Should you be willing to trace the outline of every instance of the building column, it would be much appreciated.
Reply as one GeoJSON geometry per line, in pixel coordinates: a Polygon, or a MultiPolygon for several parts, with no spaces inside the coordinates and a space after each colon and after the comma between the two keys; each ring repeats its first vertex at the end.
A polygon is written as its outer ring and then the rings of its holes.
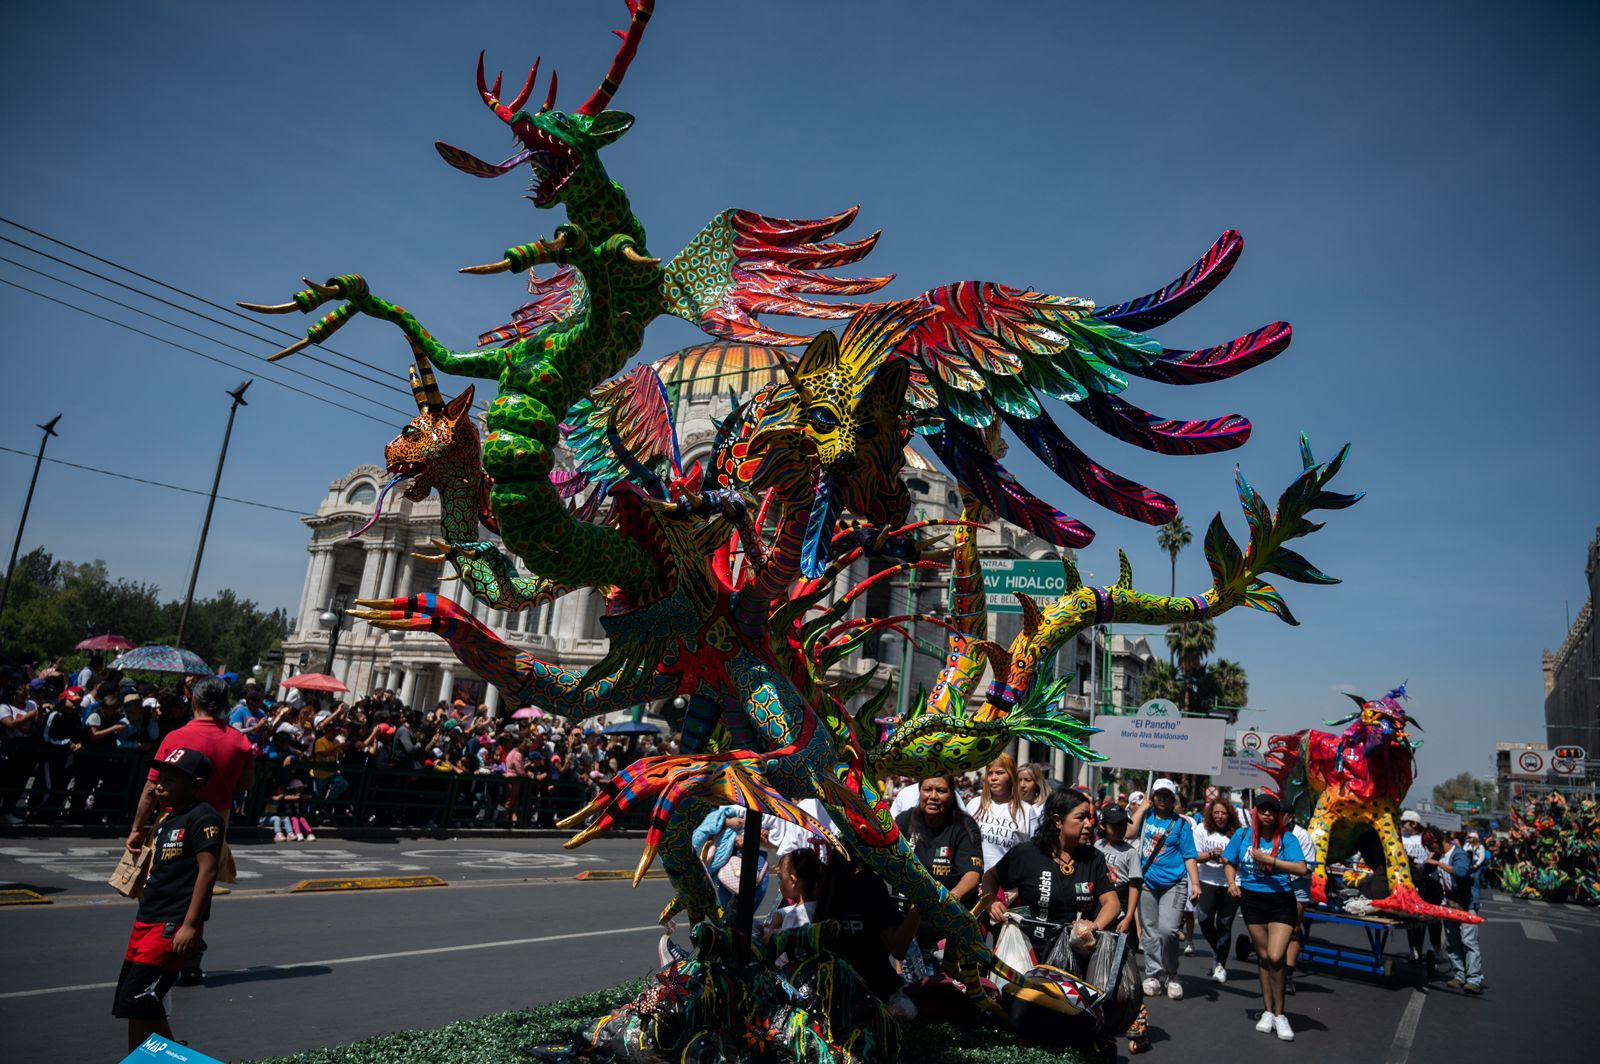
{"type": "Polygon", "coordinates": [[[538,608],[534,628],[534,634],[545,636],[549,635],[553,612],[554,602],[544,602],[538,608]]]}
{"type": "Polygon", "coordinates": [[[314,592],[317,581],[317,567],[319,559],[318,553],[313,549],[308,551],[308,566],[302,589],[302,594],[298,609],[295,615],[295,630],[298,635],[303,626],[307,613],[310,598],[314,592]]]}
{"type": "Polygon", "coordinates": [[[398,663],[391,663],[385,685],[385,689],[392,691],[397,690],[400,683],[402,670],[398,663]]]}
{"type": "Polygon", "coordinates": [[[403,545],[399,548],[401,552],[401,564],[398,578],[391,597],[406,596],[411,594],[416,559],[412,555],[410,547],[403,545]]]}
{"type": "Polygon", "coordinates": [[[490,682],[486,687],[484,701],[489,718],[498,718],[501,699],[501,695],[497,686],[490,682]]]}
{"type": "Polygon", "coordinates": [[[454,668],[448,664],[443,667],[437,698],[448,703],[451,698],[454,679],[454,668]]]}
{"type": "Polygon", "coordinates": [[[316,626],[316,618],[327,605],[330,599],[334,576],[334,553],[331,547],[315,548],[315,576],[313,580],[313,591],[305,613],[302,618],[301,632],[321,630],[316,626]]]}
{"type": "Polygon", "coordinates": [[[364,599],[376,598],[383,560],[383,550],[370,547],[365,547],[363,565],[357,596],[364,599]]]}
{"type": "Polygon", "coordinates": [[[1052,749],[1051,762],[1051,774],[1052,778],[1065,781],[1067,768],[1067,756],[1065,751],[1058,749],[1052,749]]]}
{"type": "Polygon", "coordinates": [[[415,694],[417,676],[419,670],[415,667],[409,667],[404,670],[404,674],[400,687],[398,697],[405,708],[411,709],[411,701],[415,694]]]}

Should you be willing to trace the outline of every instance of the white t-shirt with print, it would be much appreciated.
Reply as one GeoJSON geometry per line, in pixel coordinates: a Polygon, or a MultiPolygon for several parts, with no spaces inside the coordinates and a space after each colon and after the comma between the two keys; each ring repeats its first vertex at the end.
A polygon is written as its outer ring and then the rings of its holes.
{"type": "MultiPolygon", "coordinates": [[[[1212,831],[1202,822],[1196,822],[1193,831],[1194,842],[1197,853],[1213,850],[1225,850],[1232,837],[1230,833],[1212,831]]],[[[1213,861],[1198,861],[1198,874],[1201,883],[1226,887],[1226,879],[1223,861],[1220,856],[1213,861]]]]}
{"type": "Polygon", "coordinates": [[[976,796],[967,802],[965,809],[978,823],[982,836],[984,870],[994,867],[1013,846],[1031,837],[1035,828],[1035,816],[1031,807],[1023,803],[1018,804],[1018,814],[1014,817],[1011,805],[991,802],[987,811],[982,810],[982,796],[976,796]]]}

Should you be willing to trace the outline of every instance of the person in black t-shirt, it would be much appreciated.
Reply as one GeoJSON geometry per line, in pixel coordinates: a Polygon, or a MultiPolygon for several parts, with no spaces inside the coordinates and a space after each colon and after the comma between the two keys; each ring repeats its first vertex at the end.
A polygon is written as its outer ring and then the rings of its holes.
{"type": "Polygon", "coordinates": [[[902,979],[892,961],[904,957],[921,921],[914,907],[904,918],[884,882],[851,853],[833,855],[828,862],[812,922],[831,920],[841,924],[836,951],[898,1020],[914,1019],[917,1011],[904,992],[902,979]]]}
{"type": "Polygon", "coordinates": [[[968,905],[975,900],[983,869],[982,838],[977,822],[958,805],[956,779],[951,775],[940,775],[921,780],[919,805],[903,812],[896,818],[896,825],[932,877],[962,904],[968,905]]]}
{"type": "Polygon", "coordinates": [[[1033,934],[1036,956],[1041,960],[1048,956],[1060,931],[1069,931],[1074,948],[1093,950],[1095,930],[1110,930],[1120,913],[1117,892],[1102,855],[1091,845],[1093,809],[1086,795],[1071,788],[1054,791],[1047,800],[1033,839],[1013,847],[983,878],[984,892],[997,895],[988,912],[996,924],[1004,920],[1009,907],[1002,891],[1015,891],[1018,903],[1027,907],[1034,919],[1059,925],[1057,929],[1037,929],[1033,934]]]}
{"type": "Polygon", "coordinates": [[[186,958],[200,947],[223,842],[223,820],[216,810],[197,798],[199,787],[211,772],[210,759],[197,750],[176,749],[158,766],[157,801],[170,811],[153,828],[154,852],[115,992],[113,1014],[128,1021],[128,1049],[130,1053],[153,1033],[172,1040],[163,999],[177,978],[186,958]]]}

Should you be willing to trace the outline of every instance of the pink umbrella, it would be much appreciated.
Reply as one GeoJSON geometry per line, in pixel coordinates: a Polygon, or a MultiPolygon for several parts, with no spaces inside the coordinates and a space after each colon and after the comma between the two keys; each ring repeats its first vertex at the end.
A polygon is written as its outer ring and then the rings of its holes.
{"type": "Polygon", "coordinates": [[[87,639],[77,644],[75,649],[82,651],[121,651],[133,649],[137,644],[123,635],[107,634],[87,639]]]}
{"type": "Polygon", "coordinates": [[[345,684],[335,677],[326,674],[310,673],[295,675],[280,682],[283,687],[314,691],[333,692],[344,692],[348,690],[345,684]]]}
{"type": "Polygon", "coordinates": [[[544,713],[541,709],[534,707],[524,707],[513,713],[511,719],[516,720],[535,719],[543,717],[544,713]]]}

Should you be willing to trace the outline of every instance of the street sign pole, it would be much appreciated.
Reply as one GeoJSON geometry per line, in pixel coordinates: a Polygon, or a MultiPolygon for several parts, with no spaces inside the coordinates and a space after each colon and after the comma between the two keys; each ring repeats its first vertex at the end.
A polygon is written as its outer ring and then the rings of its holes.
{"type": "Polygon", "coordinates": [[[54,428],[63,415],[59,414],[48,422],[38,426],[43,432],[32,475],[17,530],[6,573],[6,582],[0,590],[0,615],[2,617],[13,579],[16,562],[28,517],[46,446],[49,438],[58,435],[54,428]]]}

